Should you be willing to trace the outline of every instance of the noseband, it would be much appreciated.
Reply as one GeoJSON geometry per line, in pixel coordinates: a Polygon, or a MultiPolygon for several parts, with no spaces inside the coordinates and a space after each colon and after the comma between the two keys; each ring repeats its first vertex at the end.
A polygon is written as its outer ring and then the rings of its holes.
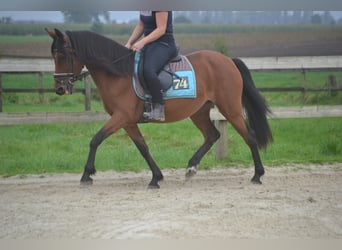
{"type": "Polygon", "coordinates": [[[80,75],[76,75],[73,73],[55,73],[53,74],[54,80],[60,84],[63,87],[71,94],[72,94],[74,85],[74,82],[83,80],[89,73],[90,72],[84,71],[86,72],[82,72],[80,75]]]}
{"type": "MultiPolygon", "coordinates": [[[[75,82],[79,80],[82,80],[90,73],[84,70],[81,74],[77,75],[74,74],[74,61],[75,51],[71,45],[69,39],[67,39],[68,43],[67,45],[63,46],[63,50],[68,49],[70,50],[70,55],[72,56],[68,56],[70,68],[70,72],[64,73],[54,73],[53,76],[55,81],[57,82],[66,90],[71,94],[72,94],[74,83],[75,82]]],[[[56,48],[55,50],[54,48],[54,52],[59,52],[65,54],[67,57],[67,54],[63,52],[65,51],[60,51],[56,48]]]]}

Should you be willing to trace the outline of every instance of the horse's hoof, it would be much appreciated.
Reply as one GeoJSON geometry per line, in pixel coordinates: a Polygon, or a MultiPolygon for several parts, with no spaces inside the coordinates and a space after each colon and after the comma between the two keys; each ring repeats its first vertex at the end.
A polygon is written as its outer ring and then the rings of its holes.
{"type": "Polygon", "coordinates": [[[158,181],[154,180],[151,180],[151,181],[148,186],[148,189],[160,189],[160,184],[159,186],[158,181]]]}
{"type": "Polygon", "coordinates": [[[153,177],[151,181],[148,186],[148,189],[158,189],[160,188],[159,183],[159,182],[164,180],[164,179],[163,175],[160,175],[153,177]]]}
{"type": "Polygon", "coordinates": [[[255,184],[261,185],[262,183],[260,179],[260,176],[256,175],[255,174],[251,180],[252,183],[255,184]]]}
{"type": "Polygon", "coordinates": [[[83,186],[89,186],[93,184],[93,179],[91,177],[87,177],[87,178],[82,177],[81,182],[80,180],[80,185],[83,186]]]}
{"type": "Polygon", "coordinates": [[[160,189],[160,185],[158,184],[151,184],[151,182],[148,186],[148,189],[160,189]]]}
{"type": "Polygon", "coordinates": [[[188,180],[191,179],[195,174],[196,176],[197,170],[197,164],[196,166],[192,166],[188,168],[187,168],[185,176],[187,181],[188,180]]]}

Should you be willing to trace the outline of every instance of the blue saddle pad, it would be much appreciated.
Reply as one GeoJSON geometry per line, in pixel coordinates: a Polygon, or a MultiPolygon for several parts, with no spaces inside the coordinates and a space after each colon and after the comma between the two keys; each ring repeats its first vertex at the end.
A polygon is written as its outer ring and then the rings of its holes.
{"type": "MultiPolygon", "coordinates": [[[[176,62],[172,62],[165,66],[163,74],[172,72],[170,79],[168,83],[163,82],[168,86],[166,91],[164,94],[164,100],[179,98],[196,98],[196,80],[195,73],[191,64],[189,60],[185,56],[181,55],[181,59],[176,62]]],[[[139,71],[138,69],[140,61],[141,56],[141,52],[136,52],[135,56],[133,80],[133,87],[135,92],[138,97],[144,100],[152,98],[148,91],[143,88],[140,82],[139,77],[139,71]]]]}

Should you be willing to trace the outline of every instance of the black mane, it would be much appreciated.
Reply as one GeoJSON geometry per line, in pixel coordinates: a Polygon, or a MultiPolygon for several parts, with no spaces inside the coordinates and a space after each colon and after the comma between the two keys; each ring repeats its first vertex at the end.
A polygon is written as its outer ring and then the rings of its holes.
{"type": "Polygon", "coordinates": [[[87,31],[66,31],[67,36],[68,36],[77,56],[83,64],[98,68],[104,69],[107,72],[119,76],[123,76],[132,75],[133,73],[134,56],[133,52],[122,45],[106,37],[100,35],[93,32],[87,31]]]}

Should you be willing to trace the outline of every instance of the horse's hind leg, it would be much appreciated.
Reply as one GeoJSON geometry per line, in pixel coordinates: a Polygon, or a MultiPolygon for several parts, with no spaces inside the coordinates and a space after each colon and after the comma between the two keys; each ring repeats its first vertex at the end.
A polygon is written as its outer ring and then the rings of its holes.
{"type": "Polygon", "coordinates": [[[248,128],[249,133],[248,134],[248,144],[250,148],[254,162],[255,168],[255,173],[251,181],[256,184],[262,184],[260,177],[264,175],[265,171],[260,157],[258,148],[256,140],[254,131],[252,129],[248,128]]]}
{"type": "Polygon", "coordinates": [[[210,119],[210,110],[212,106],[212,102],[208,102],[197,112],[190,117],[192,121],[201,132],[203,135],[205,140],[203,145],[199,148],[189,161],[188,164],[186,174],[186,178],[189,178],[196,174],[196,171],[202,158],[209,150],[212,146],[218,139],[220,136],[219,132],[213,124],[210,119]]]}
{"type": "Polygon", "coordinates": [[[264,173],[264,168],[261,161],[258,148],[255,137],[255,134],[253,130],[247,126],[241,111],[232,112],[232,111],[229,113],[222,110],[220,110],[221,112],[227,119],[241,136],[249,147],[251,151],[254,163],[255,169],[255,173],[252,179],[251,180],[252,182],[257,184],[261,184],[260,177],[265,174],[264,173]]]}
{"type": "Polygon", "coordinates": [[[140,132],[139,127],[135,124],[124,128],[146,161],[150,168],[152,172],[152,179],[150,183],[149,184],[149,188],[158,188],[160,187],[158,183],[159,181],[163,180],[163,175],[150,154],[149,151],[147,144],[145,142],[144,138],[140,132]]]}

